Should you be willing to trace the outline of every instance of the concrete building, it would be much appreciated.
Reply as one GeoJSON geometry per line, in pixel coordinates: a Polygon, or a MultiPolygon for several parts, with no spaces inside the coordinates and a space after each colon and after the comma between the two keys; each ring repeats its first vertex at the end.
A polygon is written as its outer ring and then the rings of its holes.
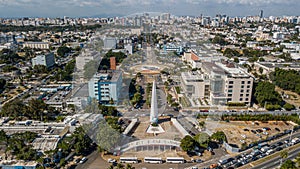
{"type": "Polygon", "coordinates": [[[104,49],[116,49],[117,41],[117,39],[112,37],[106,37],[104,40],[104,49]]]}
{"type": "Polygon", "coordinates": [[[36,65],[43,65],[47,67],[48,68],[52,67],[55,64],[54,53],[53,52],[43,55],[39,55],[33,58],[32,59],[32,66],[34,67],[36,65]]]}
{"type": "Polygon", "coordinates": [[[190,98],[208,98],[210,94],[210,90],[209,89],[210,87],[209,82],[209,78],[207,75],[203,74],[199,71],[194,71],[190,72],[182,72],[181,75],[181,86],[183,90],[183,94],[184,93],[190,98]]]}
{"type": "Polygon", "coordinates": [[[253,78],[244,70],[238,67],[231,63],[223,62],[225,63],[217,62],[216,63],[210,62],[201,62],[201,70],[196,71],[192,72],[185,72],[181,74],[181,85],[184,92],[188,98],[208,98],[212,105],[224,105],[229,102],[237,102],[241,103],[250,104],[251,102],[253,83],[253,78]]]}
{"type": "Polygon", "coordinates": [[[129,43],[124,46],[125,52],[128,52],[128,54],[133,54],[133,51],[134,47],[132,43],[129,43]]]}
{"type": "Polygon", "coordinates": [[[28,47],[28,48],[39,49],[48,49],[50,48],[50,44],[47,42],[27,42],[23,43],[23,48],[28,47]]]}
{"type": "Polygon", "coordinates": [[[105,104],[109,104],[111,98],[114,102],[114,104],[117,104],[119,100],[119,97],[122,86],[122,73],[123,72],[119,71],[106,70],[95,74],[88,83],[89,96],[92,100],[94,98],[101,103],[105,104]]]}
{"type": "Polygon", "coordinates": [[[202,70],[210,76],[210,100],[213,105],[221,105],[225,104],[229,102],[238,102],[248,104],[252,103],[251,102],[253,83],[253,78],[244,70],[238,67],[232,63],[224,62],[223,63],[219,62],[215,63],[205,62],[202,65],[202,70]]]}
{"type": "Polygon", "coordinates": [[[78,71],[80,71],[84,70],[84,68],[85,64],[93,60],[94,61],[100,63],[100,53],[96,51],[88,49],[84,49],[80,55],[76,57],[76,67],[78,71]]]}

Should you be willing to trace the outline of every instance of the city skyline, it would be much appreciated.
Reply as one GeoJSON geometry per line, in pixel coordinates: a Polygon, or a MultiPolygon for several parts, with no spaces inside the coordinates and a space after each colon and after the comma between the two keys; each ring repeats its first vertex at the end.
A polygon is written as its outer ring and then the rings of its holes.
{"type": "Polygon", "coordinates": [[[260,0],[240,0],[242,1],[234,0],[210,0],[212,1],[204,0],[161,0],[163,1],[156,0],[152,1],[148,0],[143,1],[141,0],[133,1],[135,0],[89,0],[85,1],[73,0],[57,0],[53,1],[47,0],[0,0],[0,17],[8,18],[11,17],[59,17],[63,16],[80,17],[103,16],[103,17],[124,16],[134,13],[143,12],[167,12],[178,16],[185,15],[195,16],[206,15],[214,16],[216,14],[225,14],[229,16],[238,16],[259,15],[261,9],[264,11],[264,16],[273,16],[292,15],[297,16],[298,12],[297,10],[300,6],[297,0],[291,0],[287,1],[279,0],[266,0],[268,1],[260,0]]]}

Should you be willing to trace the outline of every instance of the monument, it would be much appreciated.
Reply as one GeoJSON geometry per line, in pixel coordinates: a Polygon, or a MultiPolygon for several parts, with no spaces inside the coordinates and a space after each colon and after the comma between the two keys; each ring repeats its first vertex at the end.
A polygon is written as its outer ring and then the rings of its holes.
{"type": "Polygon", "coordinates": [[[158,106],[157,102],[156,85],[155,81],[154,79],[152,86],[152,94],[151,101],[150,118],[150,123],[151,123],[146,132],[156,134],[165,132],[163,128],[159,125],[158,120],[158,106]]]}
{"type": "Polygon", "coordinates": [[[156,84],[154,79],[152,86],[152,92],[151,103],[150,116],[150,120],[151,124],[157,124],[158,122],[158,112],[157,103],[156,88],[156,84]]]}

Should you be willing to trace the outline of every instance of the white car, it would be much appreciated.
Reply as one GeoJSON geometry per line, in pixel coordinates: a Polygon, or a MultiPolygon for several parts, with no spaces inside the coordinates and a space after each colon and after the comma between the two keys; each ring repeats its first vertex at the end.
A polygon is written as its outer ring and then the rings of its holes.
{"type": "Polygon", "coordinates": [[[109,158],[108,161],[108,163],[115,163],[117,161],[114,159],[109,158]]]}
{"type": "Polygon", "coordinates": [[[87,158],[85,157],[83,157],[79,163],[81,164],[85,162],[86,160],[87,162],[87,158]]]}

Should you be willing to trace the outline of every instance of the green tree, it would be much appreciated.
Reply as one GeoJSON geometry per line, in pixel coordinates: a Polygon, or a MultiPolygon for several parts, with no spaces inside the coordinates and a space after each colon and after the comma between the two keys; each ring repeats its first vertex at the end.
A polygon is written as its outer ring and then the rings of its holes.
{"type": "Polygon", "coordinates": [[[262,106],[267,102],[269,104],[278,104],[280,105],[282,101],[282,99],[278,92],[275,91],[275,85],[270,83],[271,82],[259,82],[257,86],[255,88],[254,96],[258,103],[262,106]]]}
{"type": "Polygon", "coordinates": [[[288,111],[295,109],[295,106],[291,104],[287,103],[285,103],[283,107],[285,109],[288,111]]]}
{"type": "Polygon", "coordinates": [[[300,167],[300,152],[295,159],[295,161],[298,167],[300,167]]]}
{"type": "Polygon", "coordinates": [[[220,143],[223,143],[224,141],[227,142],[227,138],[225,133],[222,131],[218,131],[214,133],[213,133],[211,137],[212,140],[215,140],[220,143]]]}
{"type": "Polygon", "coordinates": [[[205,127],[205,121],[201,121],[200,120],[199,125],[201,128],[205,127]]]}
{"type": "Polygon", "coordinates": [[[285,161],[280,167],[280,169],[297,169],[296,165],[294,164],[296,163],[291,160],[289,159],[285,161]]]}
{"type": "Polygon", "coordinates": [[[206,148],[208,147],[208,143],[210,142],[210,136],[206,133],[201,133],[197,134],[194,138],[194,139],[198,144],[199,142],[199,145],[206,148]]]}
{"type": "Polygon", "coordinates": [[[180,146],[181,147],[183,151],[189,151],[194,150],[195,146],[195,141],[192,137],[188,135],[189,136],[185,136],[181,141],[180,146]]]}
{"type": "Polygon", "coordinates": [[[62,57],[64,57],[67,53],[71,52],[71,48],[68,47],[64,45],[62,46],[60,46],[57,51],[57,54],[62,57]]]}

